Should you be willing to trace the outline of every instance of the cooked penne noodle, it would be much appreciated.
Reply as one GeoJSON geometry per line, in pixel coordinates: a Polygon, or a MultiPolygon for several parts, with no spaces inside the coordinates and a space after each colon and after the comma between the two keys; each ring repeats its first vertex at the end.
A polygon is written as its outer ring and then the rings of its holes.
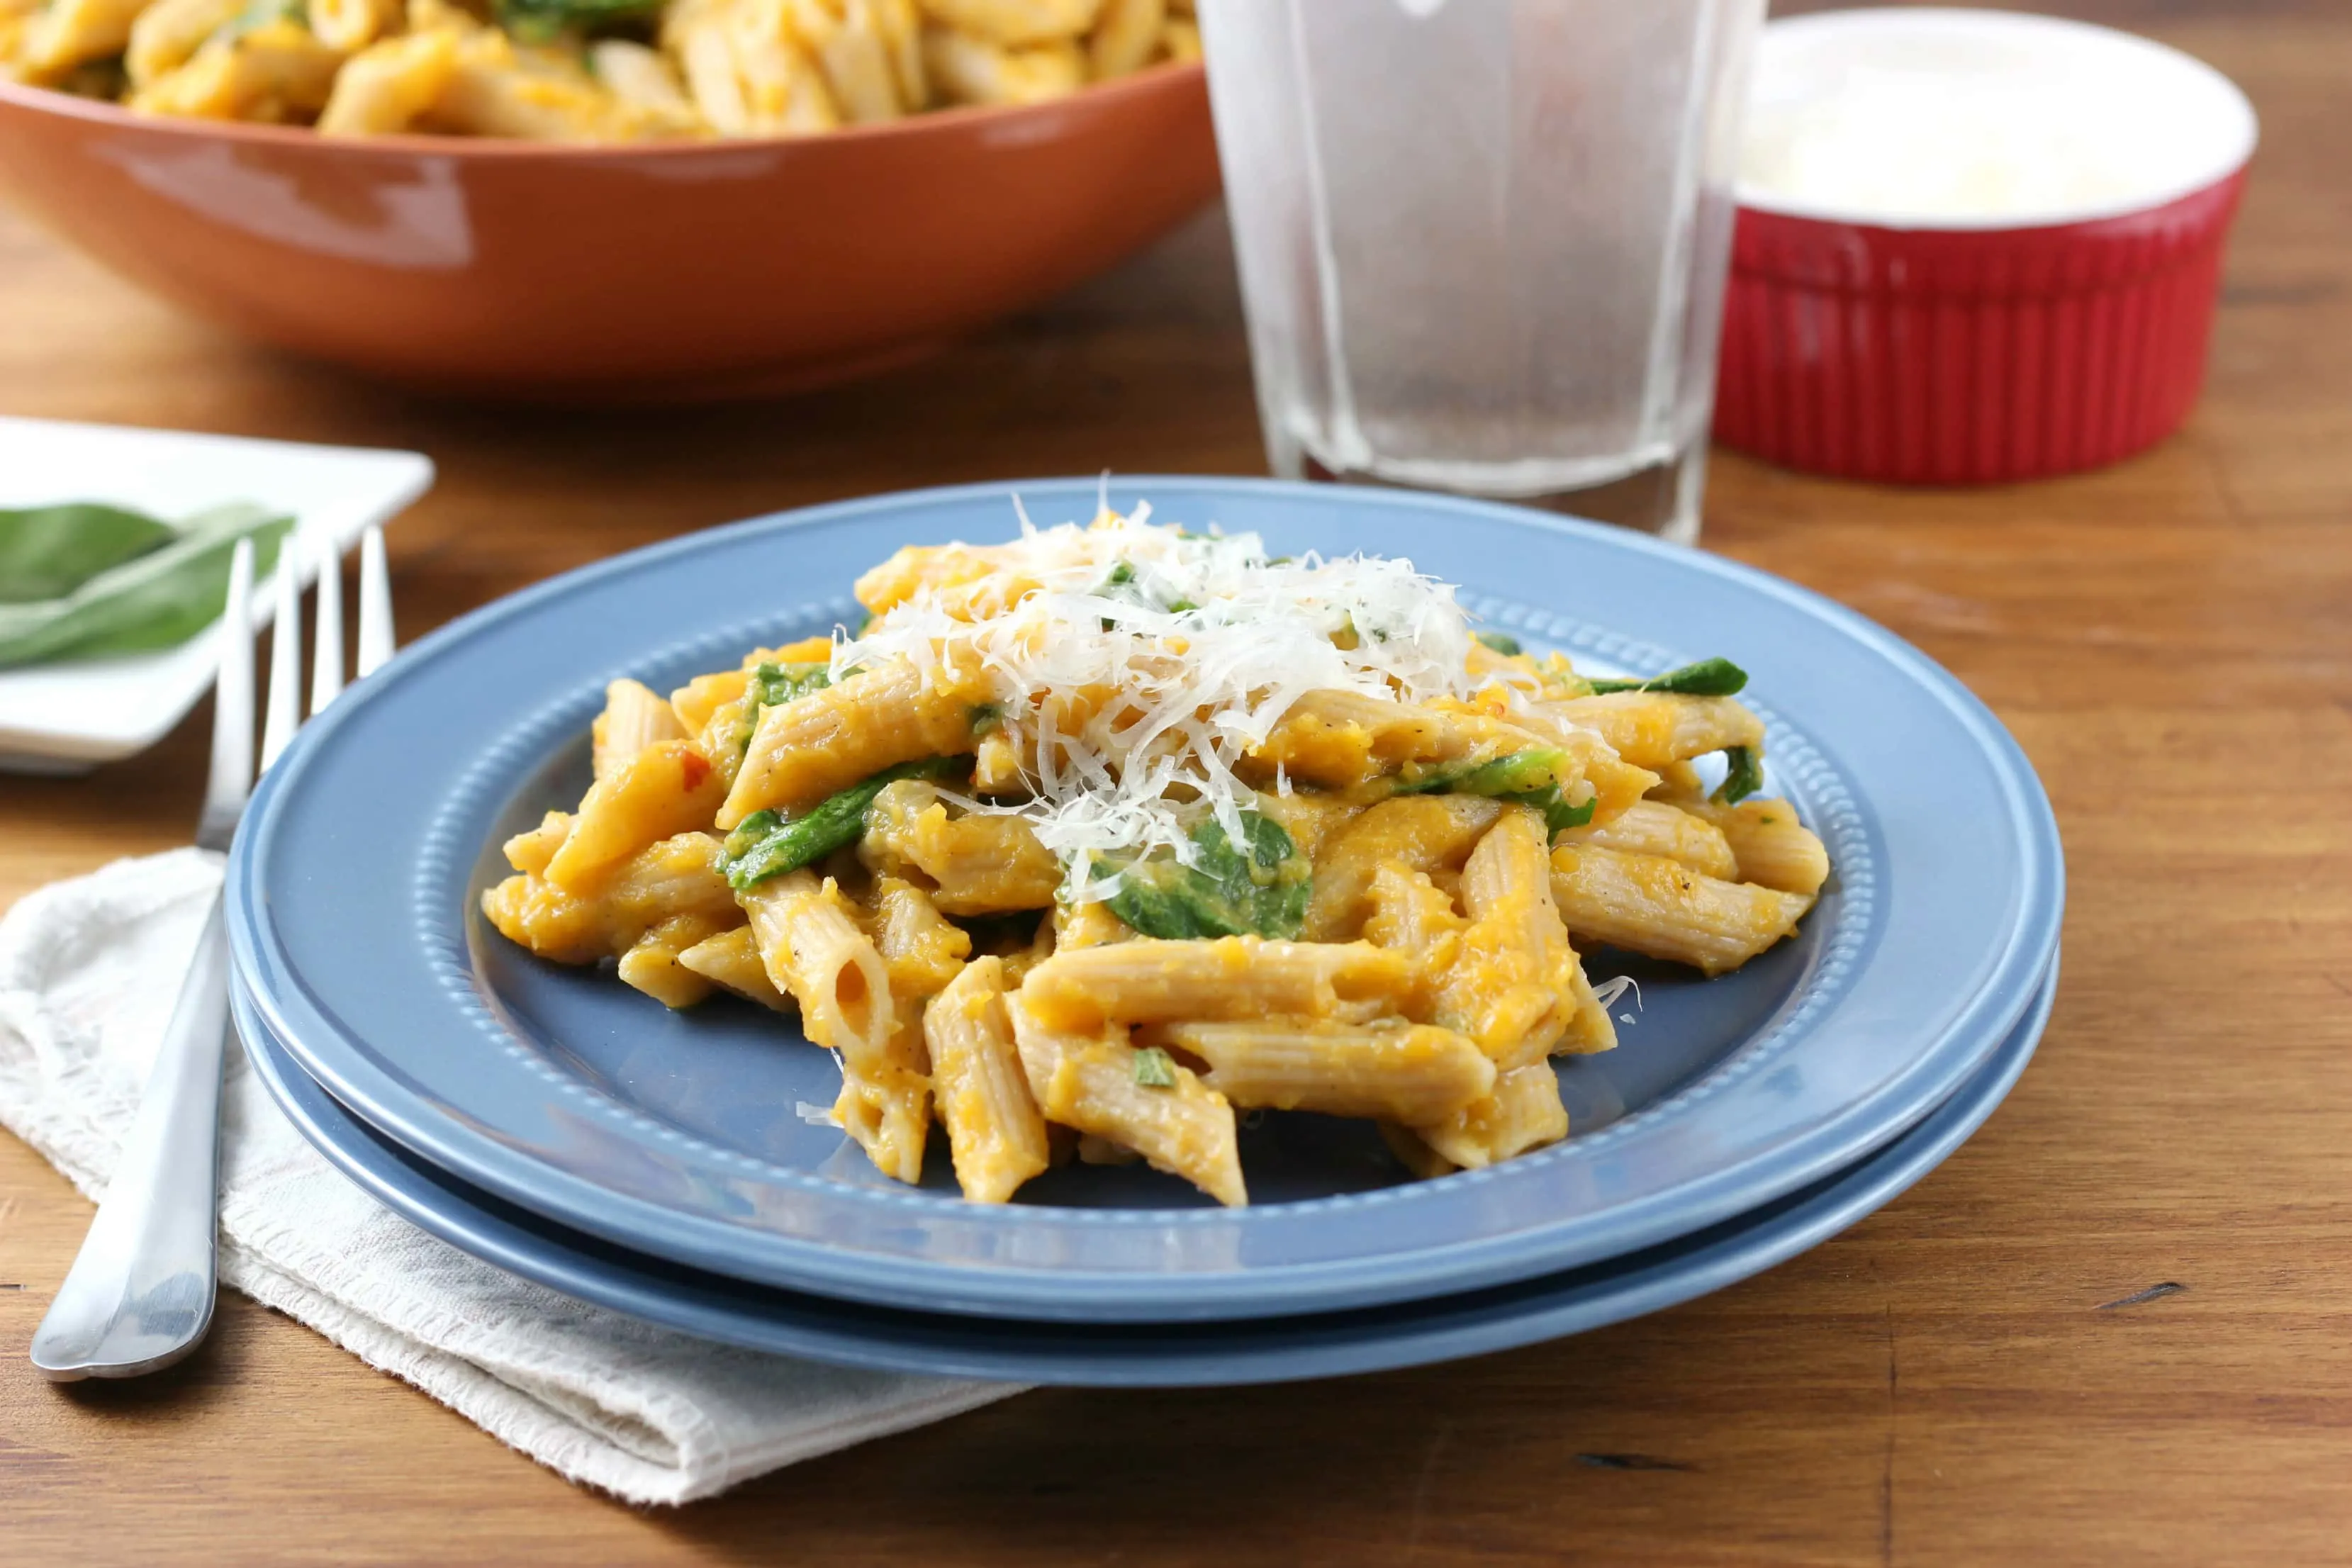
{"type": "Polygon", "coordinates": [[[1826,849],[1819,837],[1803,826],[1793,805],[1783,799],[1750,799],[1730,805],[1698,801],[1685,808],[1721,831],[1735,862],[1738,879],[1795,894],[1816,895],[1826,881],[1830,868],[1826,849]]]}
{"type": "Polygon", "coordinates": [[[1672,860],[1591,847],[1566,846],[1553,851],[1551,886],[1560,912],[1571,932],[1652,957],[1688,963],[1711,975],[1735,968],[1790,935],[1812,902],[1811,897],[1707,877],[1672,860]]]}
{"type": "Polygon", "coordinates": [[[1447,1029],[1400,1022],[1352,1026],[1315,1018],[1273,1018],[1249,1022],[1186,1022],[1149,1026],[1137,1037],[1145,1043],[1171,1046],[1209,1064],[1202,1080],[1237,1107],[1307,1110],[1345,1117],[1385,1118],[1410,1123],[1442,1121],[1491,1091],[1496,1076],[1493,1062],[1465,1037],[1447,1029]]]}
{"type": "Polygon", "coordinates": [[[678,952],[677,961],[685,969],[740,997],[778,1011],[793,1011],[796,1005],[776,987],[767,973],[754,931],[746,924],[706,938],[678,952]]]}
{"type": "Polygon", "coordinates": [[[1565,1138],[1570,1129],[1555,1071],[1548,1063],[1538,1062],[1499,1074],[1492,1093],[1441,1122],[1412,1130],[1438,1157],[1461,1169],[1480,1169],[1565,1138]]]}
{"type": "Polygon", "coordinates": [[[331,96],[320,115],[317,129],[324,135],[381,134],[406,131],[441,97],[457,68],[458,37],[453,30],[438,28],[381,40],[361,50],[338,73],[331,96]]]}
{"type": "Polygon", "coordinates": [[[1664,801],[1638,801],[1609,823],[1566,830],[1558,837],[1557,843],[1584,845],[1669,858],[1704,874],[1724,879],[1744,879],[1738,860],[1722,829],[1706,817],[1664,801]]]}
{"type": "Polygon", "coordinates": [[[1370,913],[1370,895],[1375,878],[1384,866],[1424,873],[1459,868],[1503,810],[1499,801],[1474,795],[1431,795],[1400,797],[1373,805],[1333,834],[1314,869],[1314,890],[1305,921],[1305,936],[1315,942],[1351,941],[1370,913]]]}
{"type": "Polygon", "coordinates": [[[1012,47],[1077,37],[1095,26],[1104,0],[916,0],[923,16],[942,26],[997,45],[1012,47]]]}
{"type": "Polygon", "coordinates": [[[946,1131],[959,1184],[966,1198],[982,1203],[1002,1203],[1050,1163],[1046,1128],[1023,1068],[1005,1005],[1006,984],[1002,960],[992,956],[973,960],[929,1004],[922,1016],[937,1108],[946,1131]]]}
{"type": "Polygon", "coordinates": [[[646,845],[676,834],[709,826],[724,792],[706,758],[689,742],[667,740],[646,749],[593,784],[573,816],[570,835],[546,868],[549,879],[574,890],[585,889],[604,869],[646,845]]]}
{"type": "Polygon", "coordinates": [[[902,1005],[937,994],[954,979],[972,952],[971,935],[947,920],[926,891],[898,879],[885,877],[877,881],[872,905],[874,942],[884,961],[894,1001],[902,1005]]]}
{"type": "Polygon", "coordinates": [[[688,1007],[705,999],[712,988],[712,980],[682,963],[681,955],[722,930],[715,916],[690,913],[672,917],[655,925],[620,955],[616,971],[622,982],[675,1009],[688,1007]]]}
{"type": "Polygon", "coordinates": [[[1292,942],[1231,937],[1208,942],[1147,939],[1057,952],[1030,973],[1022,988],[1039,1019],[1049,1027],[1084,1031],[1104,1025],[1180,1020],[1232,1021],[1286,1013],[1359,1022],[1396,1011],[1413,987],[1413,965],[1405,956],[1365,943],[1292,942]]]}
{"type": "Polygon", "coordinates": [[[133,87],[143,88],[186,62],[215,33],[241,15],[248,0],[155,0],[139,11],[131,26],[123,60],[126,75],[133,87]]]}
{"type": "Polygon", "coordinates": [[[583,964],[621,955],[652,927],[673,916],[699,913],[724,921],[736,898],[719,866],[719,846],[709,834],[688,833],[648,846],[610,869],[590,893],[576,893],[539,875],[511,876],[483,893],[483,910],[497,930],[543,958],[583,964]]]}
{"type": "Polygon", "coordinates": [[[1227,1205],[1246,1205],[1246,1190],[1239,1163],[1236,1127],[1231,1104],[1187,1068],[1171,1064],[1162,1085],[1144,1083],[1138,1075],[1138,1052],[1126,1039],[1127,1030],[1110,1026],[1071,1031],[1045,1022],[1028,1005],[1029,984],[1006,1002],[1024,1071],[1040,1110],[1048,1120],[1133,1150],[1156,1168],[1178,1175],[1227,1205]]]}
{"type": "Polygon", "coordinates": [[[163,74],[132,96],[131,106],[141,111],[194,117],[278,122],[314,119],[326,105],[343,58],[296,20],[279,19],[239,33],[232,26],[216,33],[183,65],[163,74]]]}
{"type": "Polygon", "coordinates": [[[592,771],[596,781],[605,780],[657,742],[687,740],[687,731],[667,700],[638,681],[624,679],[610,683],[606,689],[606,705],[592,726],[592,771]]]}
{"type": "Polygon", "coordinates": [[[1539,705],[1540,713],[1598,732],[1621,757],[1638,767],[1652,768],[1736,746],[1761,748],[1765,735],[1761,721],[1735,699],[1689,697],[1653,692],[1625,691],[1539,705]]]}
{"type": "Polygon", "coordinates": [[[848,1070],[884,1065],[898,1022],[887,968],[875,942],[857,926],[837,888],[803,869],[771,879],[736,894],[759,942],[761,959],[773,985],[798,1002],[806,1033],[817,1045],[841,1052],[848,1070]]]}
{"type": "Polygon", "coordinates": [[[1085,83],[1085,58],[1073,43],[1056,41],[1010,48],[967,33],[928,27],[920,37],[925,74],[950,102],[1014,105],[1045,102],[1075,93],[1085,83]]]}
{"type": "Polygon", "coordinates": [[[386,34],[396,30],[404,20],[404,8],[398,0],[307,0],[307,18],[311,30],[329,47],[348,55],[357,52],[386,34]]]}
{"type": "Polygon", "coordinates": [[[1064,874],[1059,861],[1039,843],[1030,825],[1015,816],[978,814],[951,816],[934,784],[905,779],[884,788],[868,809],[860,852],[869,866],[900,875],[919,874],[934,885],[933,898],[940,910],[951,915],[968,916],[1044,908],[1052,903],[1064,874]]]}
{"type": "Polygon", "coordinates": [[[1470,920],[1437,994],[1437,1017],[1468,1034],[1500,1065],[1510,1069],[1538,1060],[1559,1048],[1588,1053],[1614,1047],[1614,1026],[1592,997],[1553,897],[1541,815],[1526,805],[1510,805],[1481,841],[1464,868],[1462,897],[1470,920]]]}
{"type": "Polygon", "coordinates": [[[771,808],[798,814],[845,787],[897,764],[939,756],[971,752],[975,747],[974,710],[985,706],[987,692],[971,673],[942,673],[937,684],[927,684],[925,673],[909,665],[868,673],[781,706],[764,708],[716,825],[730,829],[752,812],[771,808]]]}
{"type": "Polygon", "coordinates": [[[1093,79],[1102,80],[1127,75],[1147,64],[1160,48],[1168,19],[1166,0],[1104,0],[1088,45],[1088,68],[1093,79]]]}

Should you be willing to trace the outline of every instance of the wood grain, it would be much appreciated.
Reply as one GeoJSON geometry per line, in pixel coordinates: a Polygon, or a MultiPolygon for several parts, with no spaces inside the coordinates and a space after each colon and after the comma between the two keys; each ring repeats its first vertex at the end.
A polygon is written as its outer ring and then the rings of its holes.
{"type": "MultiPolygon", "coordinates": [[[[2065,981],[2041,1058],[1986,1131],[1917,1188],[1850,1233],[1764,1277],[1656,1318],[1465,1364],[1294,1387],[1199,1393],[1043,1393],[774,1476],[707,1505],[645,1514],[579,1492],[296,1325],[231,1297],[208,1352],[163,1380],[59,1393],[36,1380],[22,1354],[89,1212],[29,1150],[1,1137],[0,1292],[0,1539],[11,1562],[270,1562],[1183,1563],[2322,1563],[2352,1559],[2352,17],[2336,0],[2105,0],[2055,8],[2144,30],[2198,52],[2249,88],[2265,139],[2234,247],[2208,396],[2187,431],[2110,471],[2013,489],[1919,493],[1829,484],[1718,455],[1708,508],[1708,544],[1834,595],[1915,639],[1991,701],[2028,749],[2057,803],[2070,860],[2065,981]]],[[[0,215],[0,405],[10,412],[425,448],[442,478],[393,542],[404,636],[568,565],[735,515],[906,485],[1100,469],[1257,472],[1262,464],[1224,237],[1211,219],[1110,279],[924,366],[833,395],[716,411],[559,417],[423,403],[236,343],[149,302],[0,215]]],[[[79,783],[0,782],[0,902],[120,854],[182,843],[198,795],[201,718],[152,757],[79,783]]]]}

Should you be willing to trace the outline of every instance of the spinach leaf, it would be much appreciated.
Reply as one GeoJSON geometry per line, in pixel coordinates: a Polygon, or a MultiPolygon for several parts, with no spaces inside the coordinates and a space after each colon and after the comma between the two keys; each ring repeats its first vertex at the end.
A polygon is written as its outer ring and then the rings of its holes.
{"type": "Polygon", "coordinates": [[[967,758],[939,757],[900,764],[885,770],[825,799],[795,819],[770,809],[748,815],[724,840],[719,864],[731,887],[741,891],[774,876],[798,869],[856,841],[863,834],[866,812],[884,787],[901,779],[950,777],[969,763],[967,758]]]}
{"type": "Polygon", "coordinates": [[[1396,785],[1397,795],[1441,793],[1483,795],[1533,806],[1544,814],[1549,835],[1589,823],[1595,810],[1595,798],[1572,805],[1565,801],[1559,779],[1570,764],[1565,752],[1551,748],[1531,748],[1485,762],[1454,763],[1427,770],[1396,785]]]}
{"type": "Polygon", "coordinates": [[[1762,789],[1764,781],[1759,762],[1750,747],[1734,746],[1725,750],[1727,769],[1726,777],[1709,797],[1718,804],[1728,805],[1736,804],[1762,789]]]}
{"type": "Polygon", "coordinates": [[[21,604],[53,599],[71,593],[89,578],[168,543],[177,533],[169,524],[138,512],[94,502],[73,502],[21,510],[0,510],[0,604],[21,604]]]}
{"type": "Polygon", "coordinates": [[[1703,697],[1732,696],[1743,689],[1748,678],[1744,670],[1726,658],[1713,657],[1646,679],[1601,679],[1586,681],[1594,695],[1623,691],[1643,691],[1703,697]]]}
{"type": "Polygon", "coordinates": [[[797,663],[782,665],[765,661],[757,666],[748,685],[756,695],[758,707],[780,706],[831,685],[829,665],[822,663],[797,663]]]}
{"type": "Polygon", "coordinates": [[[1443,764],[1411,774],[1396,785],[1396,795],[1444,793],[1509,797],[1555,784],[1570,764],[1565,752],[1553,748],[1530,748],[1486,761],[1443,764]]]}
{"type": "Polygon", "coordinates": [[[542,45],[552,42],[566,32],[583,32],[648,16],[659,10],[664,0],[492,0],[492,16],[501,27],[520,42],[542,45]]]}
{"type": "Polygon", "coordinates": [[[1188,867],[1171,857],[1132,861],[1120,868],[1120,888],[1108,901],[1114,914],[1143,935],[1177,941],[1245,934],[1289,941],[1300,934],[1310,893],[1310,867],[1280,825],[1255,812],[1243,814],[1248,855],[1237,849],[1213,817],[1204,818],[1190,834],[1199,851],[1196,865],[1188,867]]]}
{"type": "Polygon", "coordinates": [[[252,538],[257,577],[274,567],[281,541],[294,526],[294,520],[247,503],[233,503],[194,517],[179,527],[173,541],[90,576],[66,595],[29,604],[0,605],[0,667],[71,657],[80,658],[147,651],[178,645],[217,620],[225,604],[229,560],[236,539],[252,538]]]}

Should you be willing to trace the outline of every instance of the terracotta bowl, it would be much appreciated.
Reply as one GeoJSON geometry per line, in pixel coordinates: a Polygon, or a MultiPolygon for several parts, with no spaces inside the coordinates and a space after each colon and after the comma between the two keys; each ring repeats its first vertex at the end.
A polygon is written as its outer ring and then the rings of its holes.
{"type": "Polygon", "coordinates": [[[134,282],[250,337],[436,392],[548,402],[629,402],[724,397],[838,381],[906,360],[1103,270],[1181,221],[1215,194],[1218,177],[1203,73],[1197,64],[1160,67],[1045,106],[947,111],[807,139],[604,148],[408,136],[330,141],[305,131],[150,117],[41,89],[0,83],[0,186],[18,207],[134,282]]]}

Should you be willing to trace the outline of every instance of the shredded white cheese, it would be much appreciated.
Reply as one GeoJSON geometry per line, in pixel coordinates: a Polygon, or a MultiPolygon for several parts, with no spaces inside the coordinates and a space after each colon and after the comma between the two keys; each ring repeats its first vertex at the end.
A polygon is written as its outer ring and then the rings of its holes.
{"type": "Polygon", "coordinates": [[[959,618],[957,590],[924,589],[833,649],[832,674],[905,659],[932,682],[951,664],[980,667],[1022,752],[1030,800],[1003,804],[965,799],[966,808],[1021,815],[1074,872],[1065,895],[1082,902],[1115,892],[1117,877],[1088,878],[1092,857],[1165,849],[1189,863],[1196,854],[1185,825],[1205,807],[1238,843],[1251,788],[1234,771],[1308,691],[1334,689],[1409,704],[1468,692],[1469,627],[1452,590],[1398,558],[1270,559],[1258,534],[1197,534],[1150,522],[1148,507],[1132,515],[1038,530],[1024,516],[1018,540],[975,552],[1025,591],[1001,612],[978,620],[959,618]]]}

